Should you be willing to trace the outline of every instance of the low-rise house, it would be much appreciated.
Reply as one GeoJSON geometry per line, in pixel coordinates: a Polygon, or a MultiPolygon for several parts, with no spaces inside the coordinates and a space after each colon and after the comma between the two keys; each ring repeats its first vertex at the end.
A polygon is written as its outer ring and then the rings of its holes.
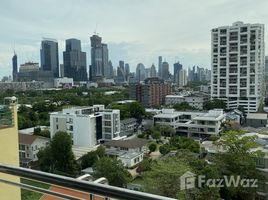
{"type": "Polygon", "coordinates": [[[245,124],[247,126],[256,127],[254,128],[261,127],[266,127],[268,123],[268,121],[267,114],[265,113],[248,113],[246,117],[246,121],[245,124]]]}
{"type": "Polygon", "coordinates": [[[145,145],[148,141],[143,139],[137,138],[133,138],[135,139],[125,140],[114,140],[104,143],[107,149],[106,148],[106,153],[108,156],[115,157],[122,161],[123,165],[127,167],[132,167],[139,163],[143,160],[144,152],[146,152],[146,148],[145,145]]]}
{"type": "Polygon", "coordinates": [[[206,138],[212,135],[218,135],[221,130],[221,125],[225,120],[225,116],[223,110],[219,109],[210,110],[207,112],[198,112],[193,111],[189,112],[187,111],[179,112],[172,109],[162,109],[162,113],[154,116],[154,125],[166,125],[170,126],[176,130],[176,134],[178,135],[190,137],[206,138]]]}
{"type": "Polygon", "coordinates": [[[38,161],[37,153],[38,153],[40,149],[44,148],[49,144],[50,140],[49,138],[41,137],[42,136],[23,134],[19,134],[19,152],[20,162],[21,166],[28,167],[30,167],[32,163],[38,161]]]}
{"type": "Polygon", "coordinates": [[[208,95],[203,93],[190,93],[192,94],[184,95],[168,95],[165,97],[165,101],[166,105],[173,105],[181,103],[186,102],[191,106],[197,109],[202,110],[203,108],[204,103],[208,100],[208,95]]]}

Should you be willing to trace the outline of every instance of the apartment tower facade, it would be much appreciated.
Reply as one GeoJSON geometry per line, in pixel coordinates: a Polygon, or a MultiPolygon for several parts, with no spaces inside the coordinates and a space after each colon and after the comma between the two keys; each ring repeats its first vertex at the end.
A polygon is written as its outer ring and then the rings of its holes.
{"type": "Polygon", "coordinates": [[[265,93],[265,65],[264,42],[264,24],[245,24],[242,22],[236,22],[229,26],[224,26],[212,29],[211,34],[211,61],[212,65],[211,86],[211,97],[221,99],[225,101],[228,108],[233,109],[237,108],[240,106],[244,107],[246,112],[257,112],[260,105],[262,104],[265,93]]]}

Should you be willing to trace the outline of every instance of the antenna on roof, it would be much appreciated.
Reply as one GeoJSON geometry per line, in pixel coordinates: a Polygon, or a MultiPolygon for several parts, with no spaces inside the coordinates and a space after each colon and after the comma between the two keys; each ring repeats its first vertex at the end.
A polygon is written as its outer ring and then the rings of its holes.
{"type": "Polygon", "coordinates": [[[98,35],[97,30],[97,22],[96,24],[94,34],[97,35],[98,35]]]}

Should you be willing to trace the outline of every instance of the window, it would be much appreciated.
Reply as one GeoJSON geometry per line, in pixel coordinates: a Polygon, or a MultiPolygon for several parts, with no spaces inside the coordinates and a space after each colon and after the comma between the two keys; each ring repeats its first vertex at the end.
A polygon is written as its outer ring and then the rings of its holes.
{"type": "Polygon", "coordinates": [[[71,131],[73,131],[73,126],[71,124],[69,127],[70,132],[71,131]]]}
{"type": "Polygon", "coordinates": [[[103,131],[107,132],[111,132],[111,128],[105,128],[105,130],[103,131]]]}
{"type": "Polygon", "coordinates": [[[208,128],[208,132],[215,132],[215,128],[208,128]]]}
{"type": "Polygon", "coordinates": [[[56,118],[56,122],[58,123],[58,118],[56,118]]]}
{"type": "Polygon", "coordinates": [[[35,145],[35,150],[37,150],[37,145],[35,145]]]}
{"type": "Polygon", "coordinates": [[[27,154],[27,158],[29,158],[29,154],[27,154]]]}
{"type": "Polygon", "coordinates": [[[57,131],[59,128],[57,124],[56,127],[57,131]]]}
{"type": "Polygon", "coordinates": [[[104,117],[104,119],[111,119],[111,115],[105,114],[104,117]]]}
{"type": "Polygon", "coordinates": [[[111,126],[111,121],[105,121],[104,124],[106,126],[111,126]]]}

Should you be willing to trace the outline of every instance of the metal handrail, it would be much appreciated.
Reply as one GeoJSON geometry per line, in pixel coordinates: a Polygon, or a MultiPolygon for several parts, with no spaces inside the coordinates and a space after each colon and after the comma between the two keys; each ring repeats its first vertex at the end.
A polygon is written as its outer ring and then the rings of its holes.
{"type": "MultiPolygon", "coordinates": [[[[47,183],[75,190],[78,190],[86,193],[99,195],[101,196],[114,198],[118,199],[135,200],[175,200],[175,199],[147,193],[117,187],[95,183],[85,181],[63,176],[30,169],[8,165],[2,164],[0,162],[0,172],[3,173],[18,176],[24,178],[35,180],[41,182],[47,183]]],[[[47,193],[43,189],[42,192],[47,193]]],[[[34,190],[34,188],[31,189],[34,190]]]]}

